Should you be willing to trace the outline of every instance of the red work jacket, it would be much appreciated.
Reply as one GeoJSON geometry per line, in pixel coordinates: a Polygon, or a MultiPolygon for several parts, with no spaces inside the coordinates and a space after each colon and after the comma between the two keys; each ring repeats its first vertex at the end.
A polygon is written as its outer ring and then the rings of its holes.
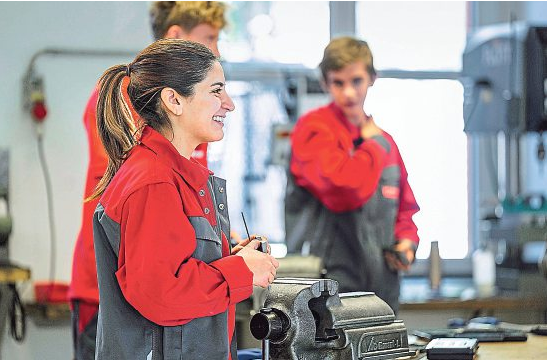
{"type": "Polygon", "coordinates": [[[419,209],[409,184],[407,171],[397,146],[392,137],[386,132],[355,147],[354,142],[360,135],[359,129],[347,120],[340,109],[333,103],[306,114],[298,121],[292,133],[292,155],[290,169],[297,185],[303,187],[316,197],[326,208],[335,213],[341,213],[358,209],[368,201],[377,189],[382,171],[389,166],[396,165],[402,170],[399,187],[385,186],[380,189],[385,198],[396,198],[400,201],[394,230],[396,239],[408,238],[418,243],[417,228],[411,218],[419,209]]]}
{"type": "Polygon", "coordinates": [[[94,216],[94,240],[97,254],[101,308],[99,315],[100,339],[101,359],[117,358],[134,352],[135,358],[149,354],[149,348],[140,340],[146,331],[156,327],[141,321],[142,317],[163,328],[163,355],[179,353],[170,345],[181,342],[174,334],[182,330],[182,353],[192,359],[192,352],[196,347],[205,346],[204,351],[211,351],[222,340],[224,347],[218,351],[228,358],[228,344],[232,344],[235,321],[235,304],[251,296],[253,275],[241,256],[231,255],[228,241],[229,225],[224,182],[194,160],[186,160],[164,136],[147,126],[143,131],[141,143],[132,150],[104,192],[94,216]],[[205,322],[208,327],[196,330],[194,324],[205,322]],[[183,328],[176,331],[172,328],[181,325],[193,330],[186,333],[183,328]],[[200,330],[208,333],[195,334],[200,330]],[[128,304],[138,312],[131,311],[128,304]],[[213,339],[210,332],[217,334],[213,339]]]}
{"type": "Polygon", "coordinates": [[[408,175],[399,151],[391,136],[385,133],[363,141],[358,128],[349,122],[337,106],[331,104],[311,111],[299,119],[292,134],[292,154],[285,203],[286,237],[288,251],[292,253],[305,252],[323,258],[327,278],[338,280],[340,292],[373,291],[397,312],[399,292],[399,274],[389,269],[384,260],[383,251],[402,239],[409,239],[418,244],[417,227],[411,218],[419,209],[407,179],[408,175]]]}

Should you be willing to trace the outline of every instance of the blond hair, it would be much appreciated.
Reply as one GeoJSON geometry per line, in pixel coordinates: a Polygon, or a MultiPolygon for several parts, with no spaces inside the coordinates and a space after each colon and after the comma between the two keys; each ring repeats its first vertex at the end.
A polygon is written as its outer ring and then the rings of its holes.
{"type": "Polygon", "coordinates": [[[164,37],[167,31],[171,26],[176,25],[181,26],[186,32],[190,32],[194,28],[203,23],[209,24],[215,28],[220,29],[224,28],[226,24],[225,14],[226,6],[224,3],[213,1],[158,1],[152,3],[149,13],[153,33],[156,40],[164,37]]]}
{"type": "Polygon", "coordinates": [[[362,61],[364,64],[367,71],[372,78],[376,77],[376,72],[373,63],[373,56],[367,42],[350,37],[341,37],[332,39],[325,49],[323,58],[319,66],[324,80],[327,80],[327,73],[330,71],[338,71],[346,66],[358,61],[362,61]]]}

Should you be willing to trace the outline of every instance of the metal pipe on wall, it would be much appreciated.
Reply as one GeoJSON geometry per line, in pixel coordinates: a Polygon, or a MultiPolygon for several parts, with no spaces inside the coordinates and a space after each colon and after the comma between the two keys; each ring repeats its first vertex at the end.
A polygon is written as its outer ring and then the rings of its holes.
{"type": "Polygon", "coordinates": [[[37,81],[41,81],[42,77],[36,74],[36,65],[39,59],[45,56],[53,56],[58,57],[62,56],[75,57],[113,57],[132,58],[139,52],[135,50],[106,50],[84,49],[47,48],[45,48],[35,53],[31,58],[24,76],[23,77],[23,106],[26,111],[31,107],[31,93],[33,88],[33,84],[37,81]]]}

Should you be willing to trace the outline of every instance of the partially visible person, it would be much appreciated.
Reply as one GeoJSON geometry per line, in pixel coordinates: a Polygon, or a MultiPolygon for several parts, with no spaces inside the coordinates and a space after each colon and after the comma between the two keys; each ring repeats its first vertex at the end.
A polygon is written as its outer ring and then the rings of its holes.
{"type": "MultiPolygon", "coordinates": [[[[72,277],[68,295],[71,303],[74,351],[76,360],[94,359],[97,315],[99,300],[95,259],[93,247],[92,218],[98,199],[83,203],[82,222],[81,228],[75,245],[72,268],[72,277]]],[[[156,40],[162,38],[173,38],[190,40],[201,43],[210,48],[215,55],[219,56],[217,45],[220,31],[226,26],[225,13],[225,5],[219,2],[211,1],[161,1],[152,3],[150,9],[150,19],[152,31],[156,40]]],[[[105,151],[97,133],[96,112],[98,92],[95,88],[87,104],[84,115],[84,123],[88,138],[89,160],[84,194],[84,198],[89,197],[106,171],[108,160],[105,151]]],[[[192,156],[204,166],[207,167],[207,144],[200,144],[194,152],[192,156]]],[[[238,242],[242,240],[232,231],[232,235],[238,242]]],[[[123,85],[124,93],[127,99],[126,89],[127,81],[123,85]]],[[[136,112],[131,108],[133,115],[137,117],[136,112]]]]}
{"type": "Polygon", "coordinates": [[[226,91],[223,69],[215,55],[203,45],[190,41],[162,39],[145,48],[130,64],[113,66],[104,73],[99,82],[100,89],[97,110],[98,132],[109,158],[107,169],[91,198],[101,198],[93,217],[94,242],[97,265],[100,300],[95,358],[99,360],[170,359],[237,359],[235,336],[235,304],[249,297],[253,286],[267,287],[274,280],[279,263],[271,255],[256,250],[261,242],[255,240],[232,249],[229,242],[230,225],[228,215],[225,181],[215,176],[190,156],[198,144],[222,140],[227,113],[234,110],[234,104],[226,91]],[[130,101],[139,116],[137,122],[131,115],[128,104],[120,90],[125,77],[130,79],[127,90],[130,101]]]}
{"type": "Polygon", "coordinates": [[[341,292],[373,291],[397,312],[399,304],[399,271],[408,270],[414,259],[419,239],[412,217],[419,209],[407,179],[407,172],[396,144],[391,136],[377,126],[372,116],[365,113],[364,104],[368,92],[376,77],[372,54],[366,42],[349,37],[332,39],[326,48],[320,67],[324,84],[332,99],[332,103],[306,113],[297,121],[291,137],[291,159],[285,203],[286,239],[289,252],[310,254],[322,257],[327,272],[326,276],[339,282],[341,292]]]}

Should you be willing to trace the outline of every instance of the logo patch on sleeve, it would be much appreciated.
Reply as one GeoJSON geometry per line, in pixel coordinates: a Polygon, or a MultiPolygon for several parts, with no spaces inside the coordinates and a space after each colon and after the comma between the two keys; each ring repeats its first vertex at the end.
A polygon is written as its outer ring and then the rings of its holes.
{"type": "Polygon", "coordinates": [[[396,186],[384,185],[381,190],[382,190],[382,194],[384,198],[393,199],[398,199],[399,197],[400,189],[397,187],[396,186]]]}

